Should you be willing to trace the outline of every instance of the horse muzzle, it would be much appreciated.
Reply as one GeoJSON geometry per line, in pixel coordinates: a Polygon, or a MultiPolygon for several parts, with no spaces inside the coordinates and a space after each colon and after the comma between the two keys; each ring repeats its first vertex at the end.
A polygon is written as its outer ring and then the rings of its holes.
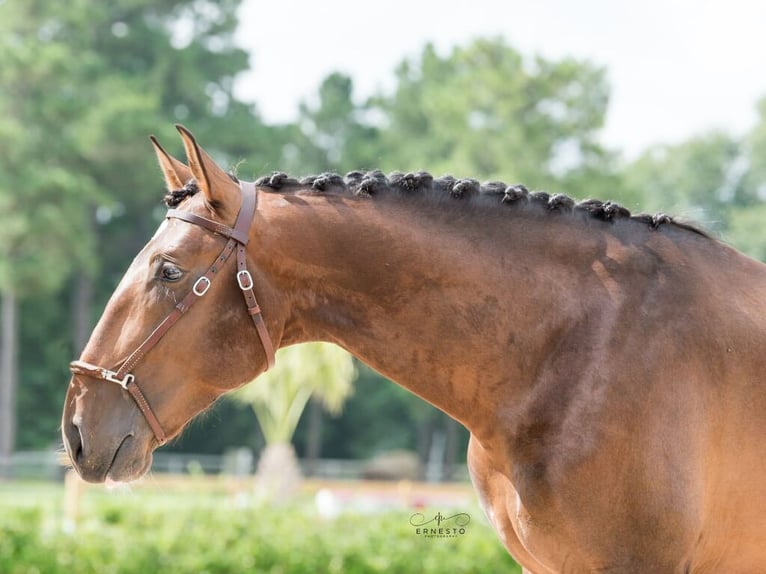
{"type": "Polygon", "coordinates": [[[152,458],[153,435],[143,422],[136,415],[135,407],[104,409],[103,397],[92,396],[90,401],[85,400],[84,394],[77,396],[74,391],[78,384],[73,381],[68,394],[62,422],[62,436],[65,448],[73,467],[85,481],[94,483],[113,482],[128,482],[143,476],[151,466],[152,458]]]}

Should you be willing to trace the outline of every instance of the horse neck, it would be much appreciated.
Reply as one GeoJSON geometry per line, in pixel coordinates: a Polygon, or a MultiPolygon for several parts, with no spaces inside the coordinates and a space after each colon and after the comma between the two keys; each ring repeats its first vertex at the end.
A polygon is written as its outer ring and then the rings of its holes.
{"type": "Polygon", "coordinates": [[[561,291],[578,288],[571,246],[560,253],[549,243],[557,230],[544,231],[544,224],[523,227],[471,219],[453,207],[406,205],[402,201],[264,194],[257,227],[262,230],[255,256],[289,309],[281,345],[317,340],[337,343],[383,374],[453,416],[474,432],[491,422],[487,414],[496,407],[500,385],[506,398],[519,397],[512,389],[534,365],[537,350],[578,309],[561,291]],[[431,209],[430,217],[417,211],[431,209]]]}

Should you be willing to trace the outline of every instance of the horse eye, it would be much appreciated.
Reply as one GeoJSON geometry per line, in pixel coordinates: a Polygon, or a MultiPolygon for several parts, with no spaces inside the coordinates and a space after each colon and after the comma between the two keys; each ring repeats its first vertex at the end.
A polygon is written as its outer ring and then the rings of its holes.
{"type": "Polygon", "coordinates": [[[160,274],[160,279],[167,282],[173,282],[177,281],[182,278],[183,272],[179,268],[174,265],[170,263],[165,263],[161,269],[160,274]]]}

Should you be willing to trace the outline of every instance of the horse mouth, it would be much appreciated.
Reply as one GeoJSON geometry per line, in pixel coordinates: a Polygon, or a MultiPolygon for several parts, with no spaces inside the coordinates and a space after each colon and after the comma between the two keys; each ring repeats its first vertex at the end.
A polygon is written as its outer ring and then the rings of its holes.
{"type": "Polygon", "coordinates": [[[103,478],[100,482],[104,482],[110,484],[132,482],[142,477],[150,469],[152,461],[152,455],[151,450],[143,453],[139,452],[133,434],[130,434],[125,437],[116,450],[112,459],[103,478]]]}
{"type": "Polygon", "coordinates": [[[112,485],[118,483],[132,482],[142,477],[150,469],[152,462],[152,448],[143,448],[132,432],[125,435],[113,451],[94,451],[88,448],[84,449],[80,439],[76,441],[65,440],[66,449],[73,467],[83,480],[90,483],[112,485]]]}

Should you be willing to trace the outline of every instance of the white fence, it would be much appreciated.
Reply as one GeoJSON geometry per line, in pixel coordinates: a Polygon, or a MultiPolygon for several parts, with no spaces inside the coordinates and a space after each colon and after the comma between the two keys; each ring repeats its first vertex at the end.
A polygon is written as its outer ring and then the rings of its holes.
{"type": "MultiPolygon", "coordinates": [[[[152,471],[156,473],[171,474],[195,474],[241,476],[248,476],[255,472],[257,457],[248,449],[235,449],[222,455],[155,452],[152,471]]],[[[20,451],[15,453],[8,459],[0,458],[0,477],[51,480],[62,480],[68,462],[65,453],[54,451],[20,451]]],[[[304,475],[313,478],[333,480],[351,480],[364,478],[368,462],[363,460],[331,459],[320,459],[312,461],[299,461],[304,475]]],[[[444,472],[443,476],[451,476],[453,480],[468,480],[465,464],[455,465],[451,473],[444,472]]]]}
{"type": "Polygon", "coordinates": [[[62,479],[64,474],[64,468],[61,461],[61,455],[55,451],[20,451],[12,454],[10,458],[0,456],[0,477],[47,479],[62,479]]]}

